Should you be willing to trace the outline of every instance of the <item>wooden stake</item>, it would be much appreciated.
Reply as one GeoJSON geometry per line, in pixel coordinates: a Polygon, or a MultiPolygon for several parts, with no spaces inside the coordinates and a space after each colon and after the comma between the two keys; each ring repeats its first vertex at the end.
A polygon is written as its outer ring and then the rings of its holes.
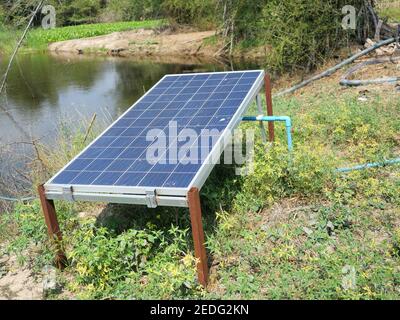
{"type": "Polygon", "coordinates": [[[198,279],[200,283],[203,287],[207,287],[208,277],[208,265],[203,226],[202,221],[202,216],[200,199],[199,190],[196,188],[192,188],[188,194],[188,201],[192,227],[193,241],[194,239],[195,255],[199,261],[197,265],[198,279]]]}
{"type": "MultiPolygon", "coordinates": [[[[269,74],[265,74],[265,86],[266,94],[267,114],[268,116],[272,116],[274,115],[273,111],[272,92],[271,80],[269,74]]],[[[275,140],[275,127],[274,122],[269,122],[268,124],[269,134],[269,138],[270,142],[274,142],[275,140]]]]}
{"type": "Polygon", "coordinates": [[[54,201],[47,199],[45,193],[45,189],[43,185],[38,186],[38,191],[44,216],[48,231],[49,236],[52,241],[54,241],[57,247],[57,251],[55,260],[56,264],[59,269],[63,269],[66,265],[67,261],[66,257],[61,245],[62,241],[62,234],[60,230],[55,208],[54,201]]]}

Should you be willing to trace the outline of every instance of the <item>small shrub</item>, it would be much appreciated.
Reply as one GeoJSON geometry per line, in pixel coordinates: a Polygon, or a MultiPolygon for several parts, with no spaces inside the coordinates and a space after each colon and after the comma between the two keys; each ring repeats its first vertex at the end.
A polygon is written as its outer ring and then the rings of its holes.
{"type": "Polygon", "coordinates": [[[293,194],[297,193],[306,196],[310,196],[323,193],[325,188],[327,188],[329,183],[333,179],[334,163],[334,159],[323,145],[315,144],[311,144],[306,146],[298,146],[294,154],[293,158],[289,167],[288,184],[291,188],[289,192],[293,194]]]}
{"type": "Polygon", "coordinates": [[[254,172],[245,178],[242,189],[236,198],[236,207],[240,210],[249,210],[256,211],[264,206],[268,206],[278,199],[292,195],[312,196],[323,192],[329,185],[332,178],[333,170],[333,160],[321,145],[305,146],[297,145],[294,153],[288,154],[287,147],[277,142],[274,148],[266,151],[264,146],[257,146],[256,157],[254,167],[254,172]]]}
{"type": "Polygon", "coordinates": [[[90,221],[82,224],[80,228],[74,231],[74,232],[67,241],[74,245],[74,248],[68,252],[68,258],[77,270],[79,283],[86,285],[91,285],[101,290],[113,283],[120,281],[127,278],[131,272],[138,272],[144,265],[156,243],[160,242],[160,234],[155,232],[149,232],[133,230],[129,230],[121,234],[116,236],[112,234],[105,228],[96,228],[94,222],[90,221]]]}
{"type": "Polygon", "coordinates": [[[241,191],[236,200],[236,205],[239,210],[249,210],[256,211],[266,205],[271,205],[276,198],[284,195],[286,187],[285,187],[283,182],[287,175],[287,171],[289,159],[286,148],[279,144],[270,150],[265,150],[265,146],[261,145],[257,146],[254,168],[254,172],[247,176],[245,180],[241,191]]]}
{"type": "Polygon", "coordinates": [[[76,282],[70,286],[76,288],[83,286],[85,292],[93,297],[106,297],[110,295],[117,298],[119,293],[125,297],[145,298],[170,298],[194,294],[199,291],[196,282],[196,260],[188,253],[187,240],[187,230],[183,231],[175,227],[171,227],[166,235],[162,231],[130,229],[120,234],[114,234],[104,227],[96,227],[94,221],[87,220],[65,240],[73,247],[68,252],[68,257],[71,263],[71,270],[77,273],[76,282]]]}

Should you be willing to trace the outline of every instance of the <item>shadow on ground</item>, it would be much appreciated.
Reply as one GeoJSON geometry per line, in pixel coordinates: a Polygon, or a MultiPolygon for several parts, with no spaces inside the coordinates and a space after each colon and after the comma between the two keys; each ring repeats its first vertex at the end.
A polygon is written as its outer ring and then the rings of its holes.
{"type": "MultiPolygon", "coordinates": [[[[101,212],[97,214],[96,225],[99,227],[104,227],[116,234],[120,234],[127,230],[131,229],[142,230],[151,228],[162,232],[167,235],[173,226],[183,230],[187,229],[191,230],[191,224],[189,210],[186,208],[164,207],[159,207],[155,209],[151,209],[144,206],[132,205],[108,204],[101,212]]],[[[222,208],[229,210],[232,204],[232,192],[227,192],[232,190],[232,181],[236,180],[235,171],[233,168],[225,166],[217,166],[213,171],[202,190],[201,195],[203,223],[206,240],[216,232],[216,212],[222,208]]],[[[187,235],[193,249],[191,231],[187,235]]],[[[209,264],[212,265],[211,257],[209,255],[209,264]]]]}

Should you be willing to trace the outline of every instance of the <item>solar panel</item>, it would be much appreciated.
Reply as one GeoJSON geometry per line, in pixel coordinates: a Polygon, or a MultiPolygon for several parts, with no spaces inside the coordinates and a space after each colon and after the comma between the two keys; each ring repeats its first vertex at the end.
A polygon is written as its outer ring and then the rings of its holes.
{"type": "Polygon", "coordinates": [[[265,71],[245,71],[243,72],[230,72],[176,75],[167,75],[157,83],[154,87],[129,109],[100,136],[45,185],[49,197],[62,194],[71,189],[75,193],[85,193],[89,198],[90,194],[98,193],[103,195],[109,193],[125,195],[134,194],[144,194],[149,190],[156,190],[158,195],[185,196],[189,188],[194,186],[201,188],[214,165],[208,161],[215,155],[219,157],[224,148],[224,137],[237,126],[246,109],[261,87],[265,71]]]}

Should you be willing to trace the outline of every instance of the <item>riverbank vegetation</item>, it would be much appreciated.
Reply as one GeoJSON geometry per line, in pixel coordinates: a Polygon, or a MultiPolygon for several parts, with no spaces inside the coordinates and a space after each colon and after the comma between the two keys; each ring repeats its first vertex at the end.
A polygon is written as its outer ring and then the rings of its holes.
{"type": "MultiPolygon", "coordinates": [[[[358,12],[365,9],[363,0],[324,1],[316,0],[272,1],[210,0],[202,1],[168,0],[112,1],[81,0],[77,1],[49,1],[56,8],[57,27],[82,25],[74,33],[73,29],[60,29],[60,31],[35,31],[26,43],[35,47],[53,41],[101,34],[130,28],[130,24],[119,24],[120,21],[143,21],[134,27],[140,27],[141,23],[149,28],[153,22],[144,22],[148,19],[164,19],[174,26],[188,25],[201,30],[215,29],[222,44],[221,54],[230,55],[235,51],[242,51],[252,48],[261,48],[265,53],[265,64],[272,70],[287,71],[299,68],[309,70],[335,54],[336,50],[347,44],[355,39],[355,30],[342,30],[341,24],[343,16],[341,8],[345,5],[354,5],[358,12]],[[95,23],[113,23],[106,25],[90,26],[95,23]]],[[[35,1],[27,0],[11,6],[8,1],[2,5],[3,14],[0,20],[9,27],[20,28],[26,23],[26,18],[35,6],[35,1]]],[[[39,15],[35,21],[35,28],[39,28],[43,17],[39,15]]]]}
{"type": "MultiPolygon", "coordinates": [[[[120,32],[138,29],[160,28],[166,24],[166,22],[162,20],[147,20],[143,21],[132,21],[108,23],[100,23],[85,25],[68,26],[47,30],[40,28],[36,28],[30,31],[27,36],[24,43],[24,49],[29,50],[46,50],[48,44],[54,42],[98,36],[108,34],[115,32],[120,32]]],[[[12,28],[0,25],[0,51],[7,53],[11,52],[16,42],[17,38],[22,32],[20,31],[16,31],[12,28]]]]}
{"type": "MultiPolygon", "coordinates": [[[[197,285],[188,211],[183,209],[161,208],[150,210],[143,207],[116,205],[101,207],[91,204],[56,201],[70,265],[58,276],[68,295],[78,298],[115,299],[165,299],[188,298],[246,299],[399,299],[400,196],[400,166],[394,166],[342,174],[334,173],[337,167],[381,160],[396,156],[400,147],[398,114],[400,110],[396,92],[389,86],[372,88],[361,97],[357,89],[337,90],[338,76],[314,84],[293,96],[275,99],[276,114],[290,115],[293,119],[295,148],[291,158],[287,150],[284,128],[277,124],[277,141],[273,148],[265,149],[258,131],[254,172],[250,176],[236,177],[233,167],[217,166],[202,191],[206,238],[211,266],[210,286],[206,292],[197,285]]],[[[0,226],[7,230],[2,252],[19,256],[20,263],[30,265],[39,275],[44,265],[52,263],[52,255],[38,201],[18,205],[14,211],[1,217],[0,226]]],[[[85,143],[85,130],[77,134],[67,130],[58,150],[40,148],[41,161],[34,166],[37,180],[44,181],[84,147],[98,133],[96,128],[85,143]]],[[[255,125],[243,124],[244,128],[259,128],[255,125]]]]}
{"type": "Polygon", "coordinates": [[[140,29],[159,28],[166,24],[163,20],[146,20],[144,21],[132,21],[109,23],[101,23],[85,25],[81,25],[62,27],[49,30],[38,28],[34,30],[27,36],[26,43],[27,47],[35,49],[45,49],[49,43],[74,39],[78,39],[103,35],[118,32],[140,29]]]}

